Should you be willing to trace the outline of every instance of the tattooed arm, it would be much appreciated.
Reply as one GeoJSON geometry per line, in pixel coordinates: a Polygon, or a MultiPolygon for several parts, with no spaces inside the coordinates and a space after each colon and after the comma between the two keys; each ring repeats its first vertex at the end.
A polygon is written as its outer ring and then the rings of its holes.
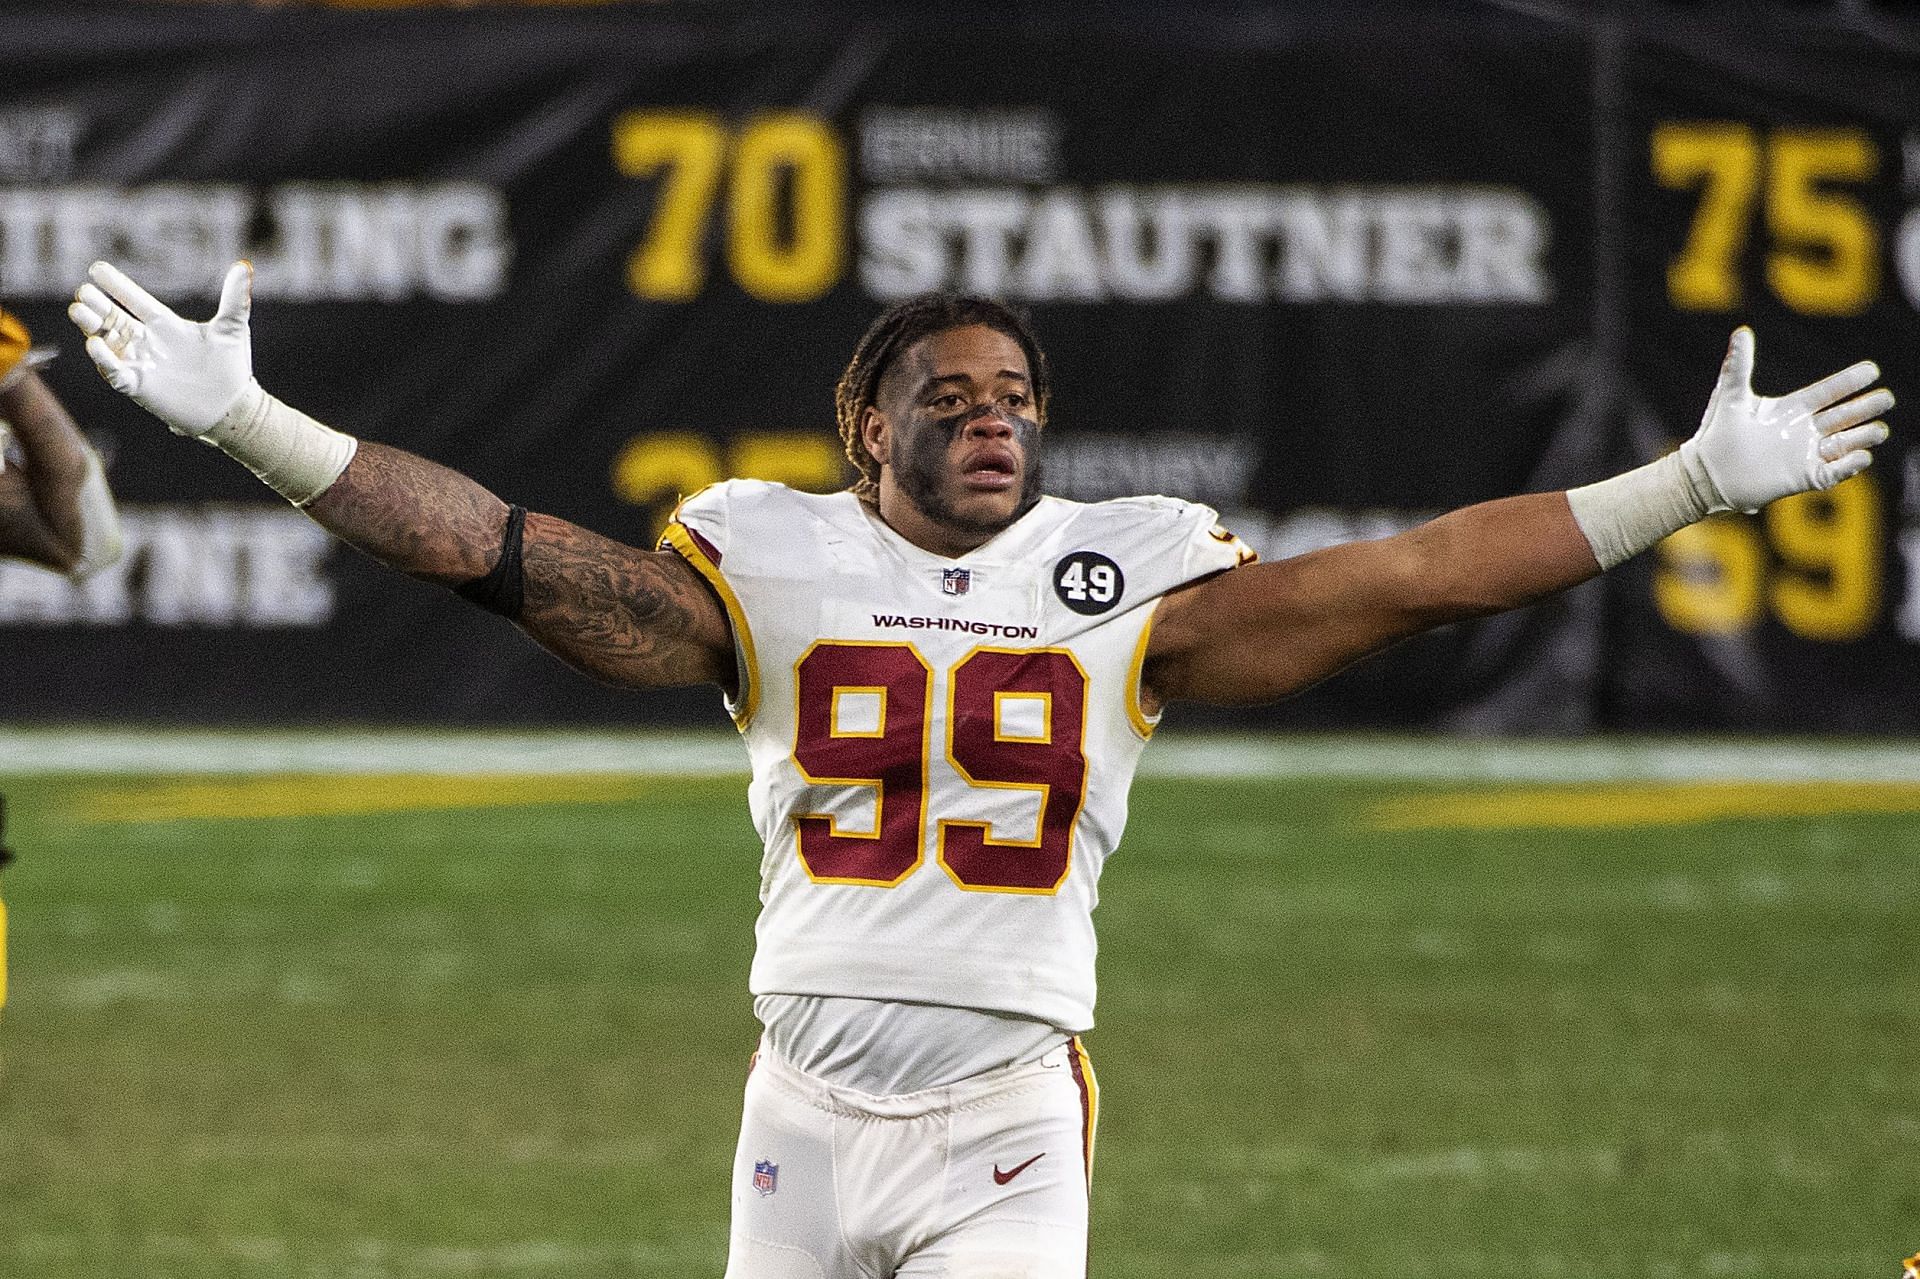
{"type": "MultiPolygon", "coordinates": [[[[524,601],[519,623],[530,636],[575,667],[614,684],[642,689],[714,682],[728,688],[735,680],[732,637],[724,608],[696,572],[673,551],[648,552],[613,541],[551,516],[528,514],[523,539],[524,601]]],[[[321,526],[383,563],[417,578],[452,586],[486,575],[498,557],[508,508],[498,497],[464,475],[400,450],[362,440],[343,474],[305,508],[321,526]]]]}
{"type": "MultiPolygon", "coordinates": [[[[173,432],[213,443],[337,536],[402,573],[452,587],[487,576],[499,557],[509,508],[466,476],[394,448],[352,439],[268,396],[251,374],[251,266],[241,261],[227,269],[214,318],[204,323],[185,320],[111,264],[95,262],[67,313],[87,338],[86,350],[108,383],[160,418],[173,432]]],[[[615,684],[643,688],[711,682],[727,686],[736,679],[731,632],[724,608],[697,573],[674,552],[649,553],[600,537],[553,517],[530,515],[522,537],[523,592],[518,623],[536,640],[576,667],[615,684]]]]}

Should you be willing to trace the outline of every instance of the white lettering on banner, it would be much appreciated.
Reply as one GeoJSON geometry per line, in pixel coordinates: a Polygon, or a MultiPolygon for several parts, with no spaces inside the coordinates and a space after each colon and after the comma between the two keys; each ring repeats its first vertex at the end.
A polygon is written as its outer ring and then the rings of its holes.
{"type": "Polygon", "coordinates": [[[1896,230],[1893,252],[1895,269],[1910,304],[1920,309],[1920,205],[1909,209],[1901,219],[1896,230]]]}
{"type": "Polygon", "coordinates": [[[309,301],[403,301],[418,295],[452,303],[488,299],[503,291],[512,254],[505,197],[492,187],[466,182],[408,183],[295,182],[263,192],[235,184],[169,183],[133,188],[86,185],[0,188],[0,294],[14,299],[67,297],[95,259],[112,259],[160,297],[212,297],[227,265],[241,256],[254,260],[256,297],[309,301]],[[269,231],[256,241],[248,233],[257,221],[269,231]]]}
{"type": "Polygon", "coordinates": [[[1904,193],[1910,196],[1920,195],[1920,134],[1910,129],[1902,137],[1902,188],[1904,193]]]}
{"type": "Polygon", "coordinates": [[[1186,198],[1179,192],[1164,190],[1131,191],[1112,189],[1098,194],[1099,216],[1105,237],[1107,285],[1123,300],[1151,302],[1176,297],[1187,289],[1194,277],[1195,243],[1188,231],[1186,198]]]}
{"type": "Polygon", "coordinates": [[[879,182],[932,178],[1044,182],[1056,177],[1061,127],[1049,113],[1036,109],[1008,110],[972,110],[873,106],[861,115],[859,129],[861,170],[866,177],[879,182]]]}
{"type": "Polygon", "coordinates": [[[0,561],[0,625],[70,625],[123,626],[137,621],[159,625],[234,628],[317,627],[334,616],[334,587],[321,570],[335,543],[328,533],[291,507],[210,505],[199,507],[130,507],[120,512],[125,549],[121,560],[80,583],[19,562],[0,561]]]}
{"type": "Polygon", "coordinates": [[[862,284],[876,297],[888,301],[935,289],[956,288],[1031,301],[1169,300],[1199,292],[1221,300],[1243,302],[1434,304],[1541,304],[1555,293],[1543,261],[1551,230],[1547,212],[1524,191],[1485,187],[1339,188],[1245,185],[1220,187],[970,188],[894,187],[869,193],[860,210],[862,284]]]}
{"type": "Polygon", "coordinates": [[[1920,527],[1908,527],[1899,533],[1897,547],[1904,563],[1907,589],[1895,617],[1896,629],[1903,639],[1920,644],[1920,527]]]}
{"type": "Polygon", "coordinates": [[[1095,501],[1141,493],[1164,492],[1219,507],[1244,500],[1260,455],[1251,443],[1241,438],[1164,433],[1136,435],[1070,433],[1047,444],[1043,463],[1049,491],[1074,500],[1095,501]]]}
{"type": "Polygon", "coordinates": [[[77,113],[60,107],[29,107],[0,111],[0,180],[47,181],[65,177],[73,170],[75,146],[83,130],[83,121],[77,113]]]}
{"type": "MultiPolygon", "coordinates": [[[[1896,631],[1906,640],[1920,644],[1920,453],[1910,452],[1904,460],[1900,507],[1906,525],[1897,532],[1896,547],[1904,565],[1905,593],[1895,613],[1894,620],[1896,631]]],[[[1910,213],[1908,221],[1914,220],[1910,213]]]]}

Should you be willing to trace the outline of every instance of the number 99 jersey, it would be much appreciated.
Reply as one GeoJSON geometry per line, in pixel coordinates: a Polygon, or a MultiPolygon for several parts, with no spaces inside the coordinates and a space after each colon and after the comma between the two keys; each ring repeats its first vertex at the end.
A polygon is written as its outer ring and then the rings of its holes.
{"type": "Polygon", "coordinates": [[[1155,722],[1140,705],[1140,676],[1155,602],[1169,590],[1253,559],[1205,506],[1154,496],[1085,504],[1047,497],[983,547],[952,560],[905,541],[851,493],[813,496],[759,481],[719,483],[682,502],[662,539],[707,579],[726,606],[734,633],[740,686],[728,706],[751,754],[750,808],[764,847],[752,993],[841,996],[946,1005],[1017,1014],[1077,1033],[1093,1024],[1097,879],[1125,824],[1130,779],[1155,722]]]}

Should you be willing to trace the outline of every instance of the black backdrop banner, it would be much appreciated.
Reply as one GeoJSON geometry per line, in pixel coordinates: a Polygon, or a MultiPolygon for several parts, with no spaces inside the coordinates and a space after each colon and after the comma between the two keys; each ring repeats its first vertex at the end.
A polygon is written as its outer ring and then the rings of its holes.
{"type": "MultiPolygon", "coordinates": [[[[339,428],[453,465],[511,500],[644,544],[679,495],[731,474],[832,490],[849,479],[832,426],[832,381],[882,305],[932,287],[994,292],[1030,308],[1057,372],[1048,466],[1052,490],[1081,499],[1155,490],[1207,502],[1269,559],[1401,529],[1478,499],[1583,483],[1660,454],[1693,429],[1735,323],[1759,328],[1761,391],[1776,393],[1863,355],[1907,386],[1920,324],[1920,72],[1909,54],[1805,20],[1672,19],[1653,29],[1464,4],[1444,14],[1394,5],[1283,14],[1030,14],[1011,24],[959,3],[913,17],[781,17],[646,9],[276,14],[32,7],[10,15],[0,51],[0,298],[67,353],[50,378],[106,453],[131,540],[124,563],[81,586],[18,564],[0,565],[0,718],[264,722],[633,723],[716,719],[716,695],[615,693],[568,671],[502,622],[341,548],[220,456],[177,439],[98,382],[62,314],[89,261],[107,257],[189,314],[206,315],[227,262],[255,261],[255,372],[275,394],[339,428]]],[[[1620,571],[1541,607],[1420,637],[1276,708],[1196,717],[1243,724],[1561,731],[1611,727],[1879,730],[1919,705],[1920,471],[1896,439],[1870,474],[1828,495],[1707,522],[1620,571]]]]}

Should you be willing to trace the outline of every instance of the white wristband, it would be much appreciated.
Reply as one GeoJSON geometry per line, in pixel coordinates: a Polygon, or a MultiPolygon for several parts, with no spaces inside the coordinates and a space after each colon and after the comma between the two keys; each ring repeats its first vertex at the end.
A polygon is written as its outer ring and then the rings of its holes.
{"type": "Polygon", "coordinates": [[[1594,484],[1566,491],[1573,516],[1602,568],[1607,570],[1646,550],[1670,534],[1703,518],[1711,508],[1711,498],[1698,490],[1680,454],[1675,452],[1635,469],[1594,484]]]}
{"type": "Polygon", "coordinates": [[[197,438],[223,450],[296,505],[304,508],[329,487],[346,468],[358,448],[356,438],[334,430],[266,394],[257,382],[251,382],[221,419],[197,438]]]}
{"type": "Polygon", "coordinates": [[[80,557],[68,575],[71,580],[81,581],[118,561],[124,552],[124,542],[115,505],[106,481],[102,461],[92,446],[85,446],[86,473],[77,495],[80,519],[81,545],[80,557]]]}

